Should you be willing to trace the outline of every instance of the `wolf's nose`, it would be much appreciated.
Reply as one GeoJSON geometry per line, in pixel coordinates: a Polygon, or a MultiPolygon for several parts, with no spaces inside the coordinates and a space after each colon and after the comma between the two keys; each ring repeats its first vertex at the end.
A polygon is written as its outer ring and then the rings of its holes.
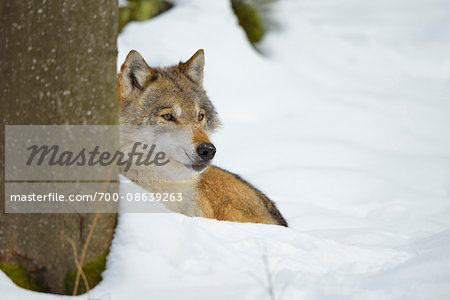
{"type": "Polygon", "coordinates": [[[208,161],[212,159],[215,156],[216,150],[215,146],[211,143],[201,143],[196,149],[197,154],[198,154],[203,161],[208,161]]]}

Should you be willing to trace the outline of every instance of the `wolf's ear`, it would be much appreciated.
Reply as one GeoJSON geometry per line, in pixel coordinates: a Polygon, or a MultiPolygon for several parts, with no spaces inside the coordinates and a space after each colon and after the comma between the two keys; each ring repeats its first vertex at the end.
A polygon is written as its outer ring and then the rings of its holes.
{"type": "Polygon", "coordinates": [[[154,76],[154,72],[146,63],[140,54],[136,50],[131,50],[121,68],[118,85],[119,87],[119,93],[120,99],[125,100],[131,100],[135,97],[139,96],[145,88],[147,82],[151,80],[154,76]]]}
{"type": "Polygon", "coordinates": [[[199,49],[187,62],[183,63],[180,63],[179,66],[180,70],[184,73],[193,81],[199,85],[202,85],[203,76],[204,58],[204,53],[203,49],[199,49]]]}

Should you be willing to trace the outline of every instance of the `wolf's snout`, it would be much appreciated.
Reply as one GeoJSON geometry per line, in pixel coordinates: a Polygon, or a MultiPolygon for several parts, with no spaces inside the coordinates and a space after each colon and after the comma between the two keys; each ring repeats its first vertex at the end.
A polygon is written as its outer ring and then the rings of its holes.
{"type": "Polygon", "coordinates": [[[201,143],[196,149],[196,151],[199,156],[203,161],[207,161],[211,160],[215,156],[216,150],[215,146],[211,143],[201,143]]]}

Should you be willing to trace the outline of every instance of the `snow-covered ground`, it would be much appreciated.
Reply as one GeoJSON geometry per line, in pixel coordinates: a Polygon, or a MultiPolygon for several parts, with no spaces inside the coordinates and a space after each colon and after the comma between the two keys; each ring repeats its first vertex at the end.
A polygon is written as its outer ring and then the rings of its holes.
{"type": "MultiPolygon", "coordinates": [[[[281,28],[268,34],[261,46],[263,56],[250,46],[231,9],[229,0],[177,0],[174,8],[150,21],[128,25],[119,37],[119,68],[129,50],[137,49],[151,65],[169,65],[188,58],[201,47],[206,54],[205,87],[223,122],[223,128],[212,138],[218,150],[214,163],[242,175],[273,199],[290,224],[290,228],[257,224],[243,224],[188,217],[176,214],[121,214],[102,282],[88,294],[90,299],[270,299],[270,285],[277,299],[449,299],[450,290],[450,2],[434,0],[361,1],[355,0],[281,0],[276,3],[273,13],[281,28]]],[[[14,286],[4,274],[0,273],[1,299],[60,299],[64,297],[26,291],[14,286]]]]}

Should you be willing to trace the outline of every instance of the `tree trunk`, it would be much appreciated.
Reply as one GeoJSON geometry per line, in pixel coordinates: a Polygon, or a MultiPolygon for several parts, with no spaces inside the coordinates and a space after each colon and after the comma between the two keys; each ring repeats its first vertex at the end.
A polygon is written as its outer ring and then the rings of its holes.
{"type": "MultiPolygon", "coordinates": [[[[41,0],[0,0],[0,63],[1,77],[0,84],[2,124],[0,135],[3,142],[0,149],[0,169],[2,173],[0,187],[0,261],[3,265],[14,266],[23,265],[30,278],[44,286],[52,293],[66,293],[64,280],[68,272],[75,271],[74,252],[67,238],[75,241],[79,256],[95,214],[5,214],[5,181],[4,160],[5,146],[4,137],[5,125],[20,124],[117,124],[116,48],[117,26],[117,0],[80,1],[64,0],[51,1],[41,0]]],[[[116,214],[100,214],[83,263],[88,262],[107,252],[111,241],[116,221],[116,214]]]]}

